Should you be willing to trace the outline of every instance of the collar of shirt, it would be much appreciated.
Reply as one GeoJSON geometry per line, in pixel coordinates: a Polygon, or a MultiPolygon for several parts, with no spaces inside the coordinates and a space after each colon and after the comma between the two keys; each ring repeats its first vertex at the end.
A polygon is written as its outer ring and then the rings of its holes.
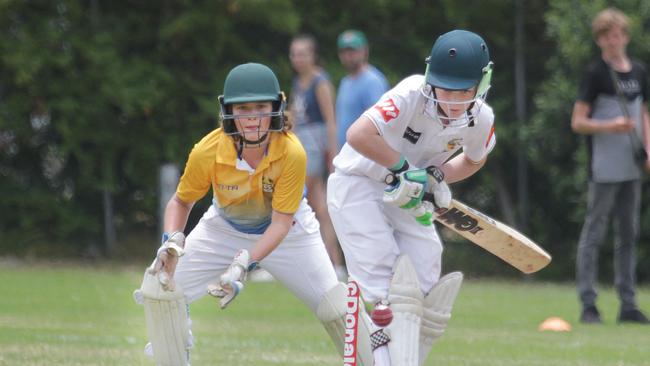
{"type": "MultiPolygon", "coordinates": [[[[282,138],[283,132],[270,132],[268,149],[266,155],[258,165],[256,170],[263,170],[272,162],[281,158],[284,154],[286,139],[282,138]]],[[[216,163],[228,165],[235,167],[237,166],[237,152],[235,146],[235,142],[232,136],[227,135],[223,131],[222,141],[218,144],[216,152],[216,163]]]]}

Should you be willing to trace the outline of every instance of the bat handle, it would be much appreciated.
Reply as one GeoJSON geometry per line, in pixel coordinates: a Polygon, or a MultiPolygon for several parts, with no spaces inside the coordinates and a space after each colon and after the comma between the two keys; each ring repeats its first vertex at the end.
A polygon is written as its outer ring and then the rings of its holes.
{"type": "Polygon", "coordinates": [[[438,208],[438,207],[435,202],[435,198],[433,194],[429,192],[425,192],[423,196],[422,200],[425,201],[431,202],[434,206],[434,207],[438,208]]]}

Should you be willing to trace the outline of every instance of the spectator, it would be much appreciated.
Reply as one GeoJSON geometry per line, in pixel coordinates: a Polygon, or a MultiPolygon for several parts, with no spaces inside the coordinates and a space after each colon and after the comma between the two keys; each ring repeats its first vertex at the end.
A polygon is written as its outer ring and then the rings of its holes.
{"type": "Polygon", "coordinates": [[[306,182],[308,203],[313,209],[320,224],[321,234],[331,260],[339,277],[345,277],[343,259],[339,245],[327,211],[325,191],[325,181],[329,172],[333,171],[332,160],[337,151],[336,138],[336,123],[334,113],[334,89],[328,75],[318,64],[317,42],[313,36],[303,34],[294,37],[291,43],[289,57],[293,68],[296,74],[293,81],[290,99],[290,108],[295,124],[295,131],[307,153],[307,177],[306,182]]]}
{"type": "Polygon", "coordinates": [[[369,51],[367,40],[363,32],[356,30],[347,30],[339,35],[337,43],[339,59],[349,74],[341,80],[338,90],[336,102],[336,114],[339,149],[346,143],[346,133],[349,127],[363,112],[374,104],[388,89],[388,83],[384,75],[375,67],[368,63],[369,51]]]}
{"type": "Polygon", "coordinates": [[[598,269],[598,251],[606,233],[609,220],[613,213],[616,236],[614,254],[615,284],[621,303],[617,322],[649,323],[647,317],[638,309],[635,297],[635,277],[636,267],[635,248],[639,235],[641,185],[642,169],[650,166],[647,157],[635,160],[635,152],[648,143],[650,120],[647,108],[647,81],[646,66],[628,57],[626,47],[630,39],[628,18],[619,10],[608,8],[598,13],[592,23],[593,38],[601,51],[601,56],[588,66],[579,89],[578,97],[574,106],[571,125],[574,132],[586,135],[590,156],[587,213],[578,244],[576,270],[578,292],[582,307],[580,319],[581,323],[603,323],[596,305],[596,285],[598,269]],[[638,134],[642,130],[646,137],[642,140],[638,134]]]}

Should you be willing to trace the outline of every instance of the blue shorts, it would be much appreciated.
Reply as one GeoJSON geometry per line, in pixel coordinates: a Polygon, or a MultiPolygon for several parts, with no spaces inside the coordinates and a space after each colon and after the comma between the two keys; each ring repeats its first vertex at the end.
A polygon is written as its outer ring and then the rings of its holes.
{"type": "Polygon", "coordinates": [[[328,144],[327,131],[326,127],[324,123],[309,123],[296,126],[294,132],[297,135],[305,150],[307,155],[307,177],[318,176],[323,177],[327,174],[326,153],[328,144]]]}

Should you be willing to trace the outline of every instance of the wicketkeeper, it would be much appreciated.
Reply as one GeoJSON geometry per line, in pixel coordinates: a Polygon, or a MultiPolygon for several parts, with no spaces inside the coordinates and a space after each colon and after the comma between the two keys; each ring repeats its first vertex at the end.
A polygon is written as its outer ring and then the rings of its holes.
{"type": "MultiPolygon", "coordinates": [[[[218,298],[221,308],[225,308],[243,291],[248,273],[261,265],[315,313],[342,353],[347,287],[338,281],[319,233],[319,225],[303,196],[306,172],[306,154],[285,117],[285,99],[273,70],[261,64],[249,63],[234,67],[226,78],[223,95],[219,98],[222,126],[209,133],[195,145],[188,158],[185,170],[175,193],[166,206],[163,242],[151,267],[146,270],[141,289],[136,292],[136,300],[144,304],[149,342],[148,348],[158,365],[172,366],[189,365],[189,350],[192,344],[187,305],[208,294],[218,298]],[[211,189],[213,194],[213,203],[186,239],[183,233],[191,208],[211,189]]],[[[365,320],[359,327],[359,351],[361,365],[372,365],[370,338],[372,324],[365,320]]]]}
{"type": "Polygon", "coordinates": [[[371,302],[388,301],[393,312],[393,322],[383,330],[391,339],[387,347],[379,347],[374,351],[376,365],[410,366],[423,364],[434,341],[445,330],[463,275],[457,271],[440,278],[442,245],[432,221],[435,217],[435,207],[449,207],[452,195],[447,185],[464,179],[479,171],[496,142],[493,111],[485,102],[490,83],[492,68],[486,43],[479,35],[465,30],[455,30],[438,37],[426,62],[426,74],[410,76],[383,95],[381,99],[354,122],[347,133],[347,142],[334,161],[336,170],[328,180],[328,206],[333,223],[343,249],[350,275],[359,282],[365,300],[371,302]],[[435,202],[422,201],[425,191],[433,194],[435,202]]]}

